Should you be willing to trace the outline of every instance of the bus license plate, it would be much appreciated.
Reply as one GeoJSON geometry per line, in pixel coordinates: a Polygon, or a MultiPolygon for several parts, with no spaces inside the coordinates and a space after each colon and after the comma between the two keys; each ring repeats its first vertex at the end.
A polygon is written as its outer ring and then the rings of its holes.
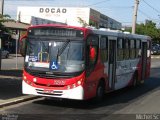
{"type": "Polygon", "coordinates": [[[54,91],[52,90],[45,90],[42,92],[47,93],[54,93],[54,91]]]}

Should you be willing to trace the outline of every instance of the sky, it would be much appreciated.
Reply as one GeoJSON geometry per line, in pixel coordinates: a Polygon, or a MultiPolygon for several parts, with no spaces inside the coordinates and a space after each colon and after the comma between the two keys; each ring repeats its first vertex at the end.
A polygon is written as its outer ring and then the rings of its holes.
{"type": "MultiPolygon", "coordinates": [[[[135,1],[136,0],[4,0],[4,14],[7,14],[11,16],[11,18],[14,18],[15,20],[17,13],[17,7],[20,6],[31,6],[40,7],[38,6],[44,7],[48,6],[49,7],[89,7],[94,9],[116,20],[122,23],[123,26],[131,26],[132,24],[133,12],[135,1]]],[[[140,0],[140,2],[138,8],[137,19],[137,23],[144,23],[146,19],[149,20],[151,20],[156,23],[160,26],[160,9],[159,4],[160,6],[160,0],[140,0]]]]}

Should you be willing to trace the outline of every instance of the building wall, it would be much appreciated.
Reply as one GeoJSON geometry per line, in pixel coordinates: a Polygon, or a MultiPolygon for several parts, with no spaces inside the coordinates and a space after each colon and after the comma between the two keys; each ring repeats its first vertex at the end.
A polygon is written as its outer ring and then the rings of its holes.
{"type": "Polygon", "coordinates": [[[31,16],[33,16],[41,18],[55,21],[68,24],[69,25],[77,26],[81,26],[81,24],[77,21],[79,21],[78,17],[79,17],[85,21],[87,23],[89,23],[89,10],[91,9],[87,8],[85,8],[81,9],[83,8],[66,7],[18,7],[17,15],[17,19],[18,19],[22,22],[26,23],[30,23],[31,19],[31,16]]]}
{"type": "Polygon", "coordinates": [[[55,21],[62,23],[63,23],[74,26],[84,26],[91,25],[97,27],[97,28],[102,27],[113,29],[121,29],[122,26],[121,23],[95,10],[90,8],[74,7],[18,7],[17,15],[17,19],[22,22],[31,24],[31,18],[32,16],[36,17],[50,20],[55,21]]]}

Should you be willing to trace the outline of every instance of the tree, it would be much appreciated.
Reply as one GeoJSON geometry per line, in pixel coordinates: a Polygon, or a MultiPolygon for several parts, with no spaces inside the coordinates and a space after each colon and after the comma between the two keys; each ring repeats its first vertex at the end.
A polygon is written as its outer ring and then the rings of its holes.
{"type": "MultiPolygon", "coordinates": [[[[153,42],[160,43],[160,28],[159,30],[156,26],[156,23],[155,23],[151,21],[147,20],[145,23],[144,25],[144,23],[138,24],[136,26],[136,34],[147,35],[151,37],[153,42]]],[[[131,32],[131,29],[126,30],[129,31],[131,32]]]]}
{"type": "Polygon", "coordinates": [[[87,22],[82,19],[83,18],[77,17],[78,18],[78,22],[83,26],[81,27],[85,27],[89,25],[86,23],[87,22]]]}
{"type": "Polygon", "coordinates": [[[9,15],[4,15],[0,14],[0,31],[1,33],[8,32],[10,31],[6,28],[4,26],[2,23],[11,21],[15,21],[12,19],[11,18],[9,15]]]}

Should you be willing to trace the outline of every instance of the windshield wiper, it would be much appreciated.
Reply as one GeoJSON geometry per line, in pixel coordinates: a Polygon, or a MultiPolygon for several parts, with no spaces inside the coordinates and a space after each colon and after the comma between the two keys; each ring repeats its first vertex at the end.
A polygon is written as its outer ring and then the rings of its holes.
{"type": "Polygon", "coordinates": [[[58,59],[59,57],[64,51],[70,42],[70,39],[67,39],[67,40],[62,46],[60,49],[58,47],[58,53],[57,54],[56,61],[58,64],[58,59]]]}
{"type": "Polygon", "coordinates": [[[58,56],[60,56],[66,48],[70,42],[70,40],[68,38],[67,40],[62,46],[59,50],[58,48],[58,56]]]}

